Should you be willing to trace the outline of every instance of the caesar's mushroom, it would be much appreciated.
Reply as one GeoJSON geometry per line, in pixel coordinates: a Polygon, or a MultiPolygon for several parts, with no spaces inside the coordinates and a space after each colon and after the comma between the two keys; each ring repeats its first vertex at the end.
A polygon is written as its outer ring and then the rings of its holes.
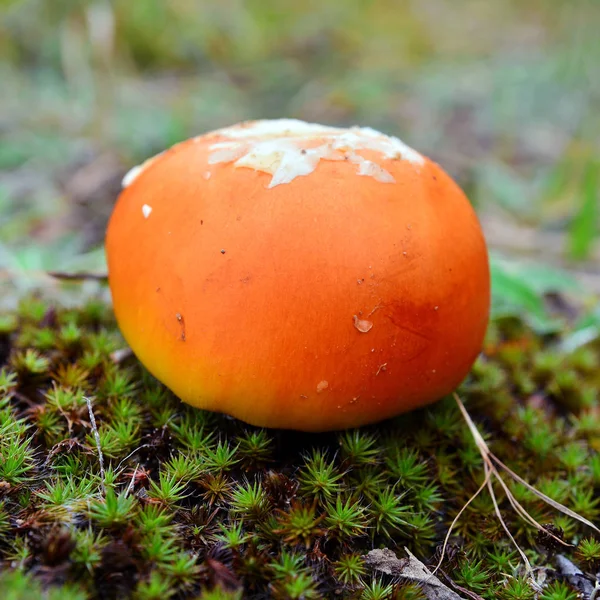
{"type": "Polygon", "coordinates": [[[293,120],[245,122],[184,141],[129,172],[107,229],[106,247],[114,311],[124,337],[143,364],[185,402],[204,409],[226,413],[255,425],[311,431],[333,430],[375,422],[430,403],[451,392],[464,379],[480,350],[488,321],[490,289],[487,249],[476,215],[462,191],[440,167],[398,140],[366,127],[335,128],[293,120]]]}

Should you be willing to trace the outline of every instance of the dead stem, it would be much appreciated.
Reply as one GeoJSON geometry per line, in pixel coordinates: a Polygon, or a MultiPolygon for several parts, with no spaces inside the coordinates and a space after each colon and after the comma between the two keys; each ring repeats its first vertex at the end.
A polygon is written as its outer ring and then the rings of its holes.
{"type": "Polygon", "coordinates": [[[139,465],[136,465],[133,473],[128,486],[125,492],[125,497],[129,495],[129,493],[133,490],[135,483],[135,478],[137,474],[139,465]]]}
{"type": "Polygon", "coordinates": [[[572,510],[549,497],[538,490],[513,471],[494,455],[490,452],[490,458],[494,461],[510,476],[515,480],[524,485],[528,489],[545,502],[557,510],[577,520],[591,528],[595,531],[600,534],[600,530],[594,523],[572,510]]]}
{"type": "Polygon", "coordinates": [[[483,482],[476,492],[474,493],[462,507],[452,522],[445,537],[439,562],[432,572],[433,575],[439,570],[444,559],[449,539],[453,530],[462,514],[475,498],[481,493],[488,483],[491,473],[490,471],[486,471],[486,476],[483,482]]]}
{"type": "Polygon", "coordinates": [[[99,281],[104,283],[108,282],[108,275],[103,273],[79,272],[67,273],[69,272],[49,271],[46,274],[55,279],[66,281],[84,281],[88,280],[99,281]]]}
{"type": "Polygon", "coordinates": [[[102,493],[105,494],[106,491],[105,486],[105,474],[103,456],[101,448],[100,436],[99,435],[93,410],[91,398],[86,396],[86,401],[90,418],[91,425],[98,452],[100,468],[101,484],[102,493]]]}
{"type": "Polygon", "coordinates": [[[133,356],[133,351],[128,347],[126,348],[121,348],[114,351],[110,354],[110,358],[113,363],[118,365],[129,359],[129,358],[133,356]]]}
{"type": "Polygon", "coordinates": [[[538,523],[515,498],[500,473],[499,469],[506,473],[514,480],[522,484],[539,498],[554,508],[590,527],[600,534],[600,529],[589,520],[547,496],[528,483],[496,457],[490,450],[467,411],[458,394],[454,393],[454,398],[465,420],[484,462],[485,479],[480,487],[469,499],[461,509],[451,524],[445,538],[440,559],[433,573],[439,569],[444,559],[449,538],[458,520],[467,507],[480,493],[487,486],[493,503],[495,512],[503,528],[520,555],[525,565],[528,574],[535,588],[540,588],[534,579],[532,567],[524,552],[515,540],[501,514],[493,484],[494,479],[500,484],[510,504],[519,517],[558,542],[566,546],[571,546],[538,523]]]}

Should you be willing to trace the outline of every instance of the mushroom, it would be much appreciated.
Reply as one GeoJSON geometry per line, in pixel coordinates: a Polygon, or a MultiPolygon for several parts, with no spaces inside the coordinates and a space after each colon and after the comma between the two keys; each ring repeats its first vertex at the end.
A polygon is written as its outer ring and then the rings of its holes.
{"type": "Polygon", "coordinates": [[[489,314],[490,284],[486,245],[476,216],[464,193],[440,167],[397,139],[366,127],[338,128],[285,119],[246,122],[187,140],[130,171],[109,223],[106,240],[109,280],[117,321],[127,342],[146,368],[184,401],[200,408],[226,413],[254,425],[310,431],[334,430],[376,422],[435,401],[454,390],[469,371],[481,348],[489,314]]]}

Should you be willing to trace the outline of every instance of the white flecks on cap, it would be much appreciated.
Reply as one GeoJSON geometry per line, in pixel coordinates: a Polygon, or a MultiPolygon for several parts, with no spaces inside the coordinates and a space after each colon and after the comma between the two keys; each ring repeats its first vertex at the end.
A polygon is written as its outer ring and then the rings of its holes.
{"type": "Polygon", "coordinates": [[[324,133],[337,134],[344,130],[341,128],[312,123],[308,123],[297,119],[275,119],[271,120],[259,120],[242,122],[233,126],[221,129],[214,132],[227,137],[236,138],[275,137],[293,137],[306,136],[310,137],[319,136],[324,133]]]}
{"type": "Polygon", "coordinates": [[[127,187],[136,179],[143,169],[143,165],[136,165],[129,170],[125,175],[122,180],[121,184],[123,188],[127,187]]]}
{"type": "Polygon", "coordinates": [[[322,380],[324,381],[321,381],[317,384],[316,389],[317,393],[320,393],[328,389],[329,388],[329,384],[326,380],[322,380]]]}
{"type": "Polygon", "coordinates": [[[290,182],[297,177],[308,175],[314,171],[320,160],[338,161],[345,160],[358,166],[355,174],[371,177],[383,183],[395,183],[394,177],[379,164],[363,157],[357,152],[363,150],[377,151],[385,159],[408,161],[415,165],[423,165],[424,159],[420,154],[395,137],[386,135],[369,127],[354,127],[346,129],[309,123],[293,119],[249,121],[211,133],[229,139],[212,144],[208,164],[233,163],[235,167],[248,167],[271,174],[272,178],[268,187],[290,182]],[[321,142],[318,146],[310,145],[315,138],[321,142]]]}
{"type": "Polygon", "coordinates": [[[152,207],[147,204],[144,204],[142,207],[142,211],[144,218],[148,218],[152,211],[152,207]]]}
{"type": "Polygon", "coordinates": [[[126,174],[123,178],[121,184],[122,188],[126,188],[132,184],[139,176],[142,172],[146,169],[160,156],[165,152],[162,152],[148,159],[141,164],[133,167],[126,174]]]}

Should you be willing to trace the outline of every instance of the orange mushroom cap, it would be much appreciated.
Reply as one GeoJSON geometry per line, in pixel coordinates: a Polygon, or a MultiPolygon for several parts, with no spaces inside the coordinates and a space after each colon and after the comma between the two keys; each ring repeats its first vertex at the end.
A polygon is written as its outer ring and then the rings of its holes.
{"type": "Polygon", "coordinates": [[[451,392],[464,378],[480,351],[489,316],[490,284],[486,246],[476,215],[462,191],[440,167],[396,139],[367,128],[340,129],[290,120],[247,122],[187,140],[130,171],[109,223],[106,240],[109,280],[117,320],[128,343],[147,369],[186,402],[201,408],[226,413],[255,425],[311,431],[333,430],[376,422],[434,401],[451,392]]]}

